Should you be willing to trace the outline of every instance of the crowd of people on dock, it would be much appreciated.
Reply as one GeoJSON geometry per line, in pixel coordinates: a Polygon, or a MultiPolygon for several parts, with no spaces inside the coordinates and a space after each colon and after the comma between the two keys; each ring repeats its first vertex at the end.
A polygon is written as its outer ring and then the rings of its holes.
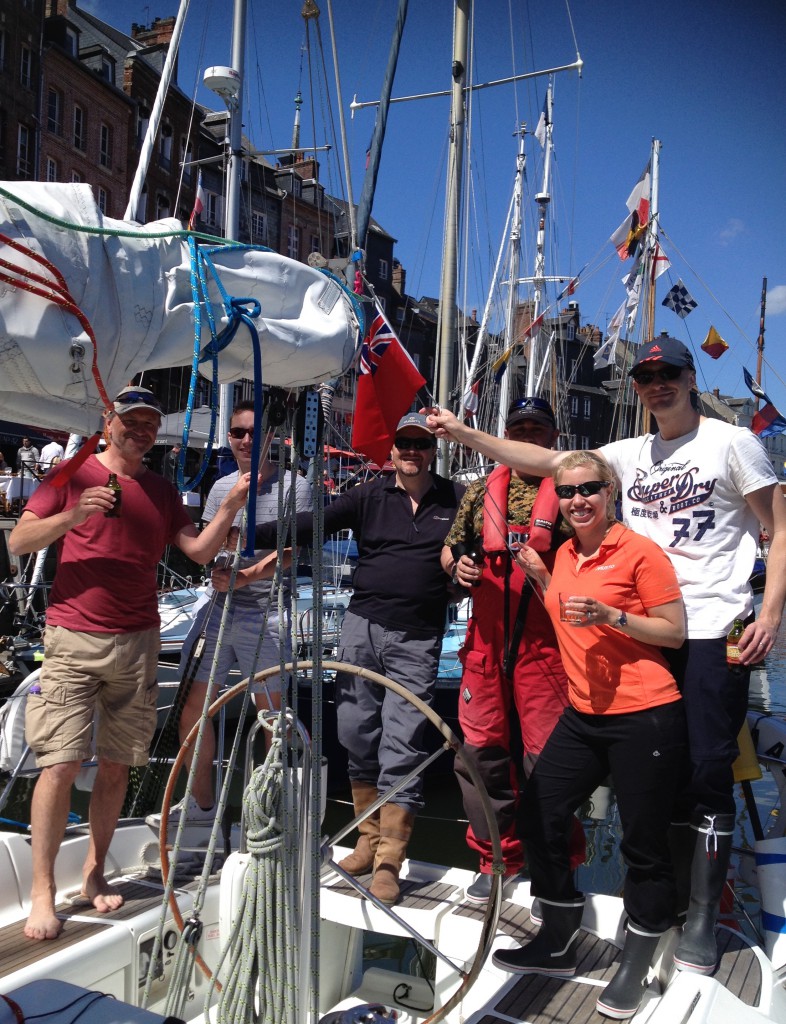
{"type": "MultiPolygon", "coordinates": [[[[457,705],[464,743],[455,768],[468,820],[467,843],[479,856],[479,872],[464,897],[476,905],[490,899],[494,874],[510,880],[529,870],[537,935],[519,948],[497,950],[493,962],[506,971],[567,977],[575,973],[584,897],[574,882],[586,848],[577,809],[610,776],[621,816],[627,931],[620,969],[598,999],[598,1011],[618,1020],[635,1014],[660,936],[679,923],[682,932],[674,957],[677,968],[707,974],[716,968],[715,922],[730,857],[734,821],[733,764],[746,711],[750,670],[774,645],[786,599],[786,502],[762,444],[749,430],[703,419],[695,402],[695,370],[690,351],[678,340],[663,335],[640,347],[631,371],[634,391],[657,423],[657,431],[581,453],[557,450],[558,427],[550,404],[535,395],[512,402],[503,439],[484,434],[439,407],[403,416],[391,444],[392,473],[334,496],[324,509],[324,534],[352,529],[359,554],[338,648],[338,660],[390,678],[425,704],[432,705],[448,604],[471,597],[457,705]],[[499,464],[489,476],[465,488],[432,472],[441,437],[475,449],[499,464]],[[749,580],[762,528],[769,537],[769,563],[762,605],[755,618],[749,580]],[[485,784],[502,840],[502,864],[496,864],[470,761],[485,784]],[[726,638],[736,619],[745,625],[730,662],[726,638]],[[511,725],[520,733],[523,757],[516,757],[511,725]]],[[[142,462],[155,441],[163,410],[152,392],[132,385],[118,394],[105,418],[109,447],[75,465],[54,455],[51,473],[29,500],[8,543],[16,555],[58,543],[59,564],[49,604],[41,685],[28,698],[27,736],[41,769],[31,811],[33,866],[29,939],[53,939],[62,927],[55,908],[54,864],[66,824],[71,784],[90,749],[94,711],[98,708],[97,775],[91,799],[89,850],[82,893],[99,911],[112,912],[123,900],[105,878],[105,859],[123,801],[129,766],[145,764],[156,723],[157,612],[155,567],[168,543],[205,564],[242,528],[243,561],[235,575],[235,594],[219,651],[218,631],[231,574],[224,566],[212,570],[213,596],[191,628],[180,665],[195,676],[181,722],[181,738],[198,720],[209,684],[220,685],[235,663],[245,675],[277,663],[290,623],[278,621],[270,600],[279,574],[279,471],[268,459],[269,434],[254,466],[254,407],[246,402],[233,409],[227,440],[239,469],[213,484],[198,532],[172,485],[142,462]],[[256,489],[256,523],[245,529],[243,511],[251,486],[256,489]],[[191,669],[196,644],[204,647],[200,668],[191,669]]],[[[342,671],[336,681],[339,740],[345,748],[359,836],[355,848],[338,866],[349,875],[371,875],[369,893],[386,906],[400,899],[400,875],[424,792],[415,769],[424,759],[425,717],[403,696],[364,677],[342,671]]],[[[194,765],[191,795],[171,812],[197,822],[215,818],[210,740],[194,765]]],[[[296,526],[283,542],[309,543],[313,526],[310,485],[295,472],[284,474],[285,500],[296,526]]],[[[279,708],[286,679],[255,695],[259,708],[279,708]]]]}

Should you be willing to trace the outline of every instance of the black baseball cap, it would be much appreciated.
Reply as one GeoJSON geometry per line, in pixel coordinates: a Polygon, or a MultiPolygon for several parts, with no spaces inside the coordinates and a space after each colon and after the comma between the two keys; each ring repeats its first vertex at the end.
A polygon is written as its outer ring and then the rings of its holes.
{"type": "Polygon", "coordinates": [[[661,362],[681,368],[687,367],[694,371],[695,367],[691,353],[681,341],[664,333],[641,345],[631,368],[632,373],[644,363],[649,362],[661,362]]]}

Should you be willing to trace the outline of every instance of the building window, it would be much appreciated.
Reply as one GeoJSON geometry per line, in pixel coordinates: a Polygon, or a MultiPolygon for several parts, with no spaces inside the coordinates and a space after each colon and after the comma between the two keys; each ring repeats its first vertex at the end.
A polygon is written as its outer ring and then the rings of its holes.
{"type": "Polygon", "coordinates": [[[577,377],[577,359],[570,359],[570,380],[575,381],[577,377]]]}
{"type": "Polygon", "coordinates": [[[100,187],[98,189],[97,204],[100,211],[105,215],[107,214],[108,204],[108,193],[104,188],[100,187]]]}
{"type": "Polygon", "coordinates": [[[101,78],[111,83],[114,83],[115,62],[109,56],[103,55],[101,62],[101,69],[100,74],[101,78]]]}
{"type": "Polygon", "coordinates": [[[267,230],[266,217],[263,213],[252,212],[251,217],[251,240],[255,243],[267,244],[267,230]]]}
{"type": "Polygon", "coordinates": [[[317,253],[321,251],[320,237],[317,235],[311,235],[310,246],[310,253],[317,253]]]}
{"type": "Polygon", "coordinates": [[[163,194],[158,194],[156,202],[157,209],[156,212],[156,219],[162,219],[169,216],[171,206],[169,198],[163,194]]]}
{"type": "Polygon", "coordinates": [[[396,310],[395,318],[398,323],[403,323],[405,319],[405,313],[406,311],[404,306],[399,306],[396,310]]]}
{"type": "Polygon", "coordinates": [[[222,213],[221,198],[214,193],[206,192],[206,199],[205,218],[207,224],[214,227],[221,228],[222,213]]]}
{"type": "Polygon", "coordinates": [[[389,264],[388,260],[382,259],[379,260],[378,273],[379,279],[382,281],[387,281],[389,278],[389,264]]]}
{"type": "Polygon", "coordinates": [[[32,52],[29,47],[22,45],[20,49],[20,81],[21,85],[27,88],[32,88],[32,52]]]}
{"type": "Polygon", "coordinates": [[[49,182],[55,182],[59,180],[59,170],[57,161],[52,158],[47,158],[46,165],[46,180],[49,182]]]}
{"type": "Polygon", "coordinates": [[[591,399],[588,397],[583,397],[583,416],[586,418],[590,417],[591,413],[591,399]]]}
{"type": "Polygon", "coordinates": [[[379,307],[383,313],[386,311],[386,307],[387,301],[384,296],[376,295],[376,302],[379,307]]]}
{"type": "Polygon", "coordinates": [[[19,124],[18,129],[17,170],[17,174],[20,179],[24,179],[31,178],[33,173],[32,159],[33,153],[32,147],[33,143],[33,135],[31,130],[27,125],[19,124]]]}
{"type": "Polygon", "coordinates": [[[159,150],[159,162],[162,169],[167,170],[171,169],[172,139],[172,128],[168,125],[164,125],[161,130],[159,150]]]}
{"type": "Polygon", "coordinates": [[[150,116],[150,110],[144,105],[140,105],[138,112],[137,127],[137,143],[140,147],[147,133],[150,116]]]}
{"type": "Polygon", "coordinates": [[[86,150],[86,118],[84,110],[77,105],[74,107],[73,122],[74,129],[73,136],[74,147],[83,151],[86,150]]]}
{"type": "Polygon", "coordinates": [[[577,446],[576,435],[574,434],[570,434],[568,440],[569,446],[568,450],[572,451],[576,450],[577,446]]]}
{"type": "Polygon", "coordinates": [[[581,449],[585,451],[590,450],[591,446],[591,441],[588,435],[582,435],[581,440],[581,449]]]}
{"type": "Polygon", "coordinates": [[[99,161],[102,166],[107,168],[111,167],[112,149],[111,130],[108,125],[102,123],[100,127],[100,140],[99,161]]]}
{"type": "Polygon", "coordinates": [[[299,258],[300,240],[300,229],[293,225],[288,226],[287,249],[287,256],[292,259],[296,260],[299,258]]]}
{"type": "Polygon", "coordinates": [[[7,58],[7,37],[5,29],[0,29],[0,71],[5,71],[7,66],[6,62],[7,58]]]}
{"type": "Polygon", "coordinates": [[[574,396],[570,396],[570,416],[578,416],[579,404],[578,397],[574,396]]]}
{"type": "Polygon", "coordinates": [[[148,194],[146,185],[144,185],[138,203],[136,213],[136,218],[139,223],[145,223],[146,217],[146,211],[148,194]]]}
{"type": "Polygon", "coordinates": [[[181,137],[181,144],[182,179],[186,183],[191,183],[193,175],[193,169],[191,165],[193,158],[192,148],[187,143],[186,137],[181,137]]]}
{"type": "Polygon", "coordinates": [[[83,179],[82,175],[77,171],[72,171],[71,176],[71,181],[74,183],[82,183],[83,179]]]}
{"type": "Polygon", "coordinates": [[[56,89],[50,88],[48,92],[48,116],[47,125],[49,131],[58,135],[62,135],[63,131],[62,114],[62,94],[56,89]]]}
{"type": "Polygon", "coordinates": [[[565,330],[565,339],[568,341],[575,341],[575,326],[572,322],[567,324],[565,330]]]}
{"type": "Polygon", "coordinates": [[[68,54],[73,57],[78,57],[78,32],[70,26],[66,28],[65,48],[68,54]]]}

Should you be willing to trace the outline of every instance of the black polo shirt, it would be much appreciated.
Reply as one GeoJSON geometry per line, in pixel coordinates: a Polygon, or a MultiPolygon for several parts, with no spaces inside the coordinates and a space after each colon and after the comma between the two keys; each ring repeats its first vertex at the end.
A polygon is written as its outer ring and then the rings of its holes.
{"type": "MultiPolygon", "coordinates": [[[[353,580],[353,593],[349,607],[352,612],[386,628],[410,631],[424,637],[441,634],[444,628],[448,600],[447,585],[449,581],[440,564],[441,551],[465,487],[433,474],[433,486],[423,497],[414,516],[409,495],[397,485],[393,474],[349,489],[326,506],[324,512],[324,531],[326,536],[348,528],[353,531],[358,550],[358,561],[353,580]]],[[[297,518],[298,543],[309,543],[313,522],[311,513],[300,513],[297,518]]],[[[257,527],[255,547],[275,548],[275,525],[257,527]]]]}

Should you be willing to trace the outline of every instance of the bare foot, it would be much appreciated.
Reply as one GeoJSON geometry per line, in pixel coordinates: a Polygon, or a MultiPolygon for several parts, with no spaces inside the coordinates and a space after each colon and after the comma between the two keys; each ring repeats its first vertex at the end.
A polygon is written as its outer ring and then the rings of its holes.
{"type": "Polygon", "coordinates": [[[124,898],[117,890],[112,888],[103,875],[94,872],[86,877],[83,884],[82,894],[99,912],[106,913],[119,909],[124,904],[124,898]]]}
{"type": "Polygon", "coordinates": [[[62,922],[55,914],[53,901],[50,895],[31,898],[31,912],[25,925],[24,932],[25,936],[31,939],[38,940],[55,939],[63,928],[62,922]]]}

